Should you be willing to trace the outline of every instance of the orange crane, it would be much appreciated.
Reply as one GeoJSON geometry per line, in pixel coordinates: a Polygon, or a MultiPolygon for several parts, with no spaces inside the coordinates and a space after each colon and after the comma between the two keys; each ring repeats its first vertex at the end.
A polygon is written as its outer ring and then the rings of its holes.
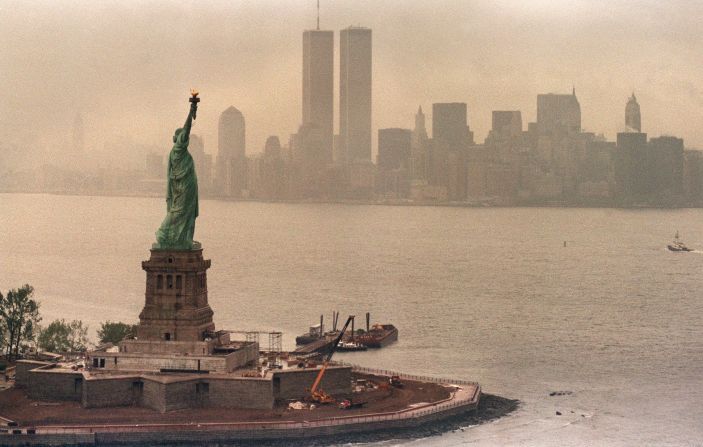
{"type": "Polygon", "coordinates": [[[310,397],[313,402],[322,403],[333,403],[334,399],[322,390],[318,388],[330,361],[349,324],[354,320],[355,316],[350,315],[339,334],[335,339],[326,358],[323,363],[323,365],[316,378],[310,391],[310,397]]]}

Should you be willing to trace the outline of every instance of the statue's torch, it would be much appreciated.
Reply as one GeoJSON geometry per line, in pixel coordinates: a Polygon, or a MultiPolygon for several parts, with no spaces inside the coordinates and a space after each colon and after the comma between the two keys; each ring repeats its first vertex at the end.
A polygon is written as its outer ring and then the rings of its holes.
{"type": "Polygon", "coordinates": [[[191,96],[189,100],[193,105],[193,117],[194,121],[196,118],[197,107],[197,103],[200,102],[200,98],[198,96],[199,92],[195,89],[191,89],[191,96]]]}

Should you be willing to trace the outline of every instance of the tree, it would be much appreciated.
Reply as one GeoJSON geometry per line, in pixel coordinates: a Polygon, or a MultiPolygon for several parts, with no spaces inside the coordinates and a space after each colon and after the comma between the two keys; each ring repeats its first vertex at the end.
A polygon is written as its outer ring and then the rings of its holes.
{"type": "Polygon", "coordinates": [[[38,339],[38,344],[39,348],[45,351],[58,353],[63,352],[80,352],[86,350],[88,342],[87,335],[88,327],[83,325],[82,321],[78,320],[74,320],[69,323],[62,319],[56,320],[51,323],[45,328],[41,330],[38,339]]]}
{"type": "Polygon", "coordinates": [[[19,355],[19,349],[22,342],[32,342],[35,338],[38,324],[41,319],[39,315],[39,303],[33,299],[34,288],[27,284],[20,288],[10,290],[4,298],[0,293],[0,332],[5,333],[4,337],[5,351],[7,358],[17,358],[19,355]]]}
{"type": "Polygon", "coordinates": [[[125,339],[136,336],[136,325],[132,325],[120,322],[115,322],[108,321],[101,323],[101,327],[98,331],[98,334],[100,343],[109,343],[116,344],[125,339]]]}

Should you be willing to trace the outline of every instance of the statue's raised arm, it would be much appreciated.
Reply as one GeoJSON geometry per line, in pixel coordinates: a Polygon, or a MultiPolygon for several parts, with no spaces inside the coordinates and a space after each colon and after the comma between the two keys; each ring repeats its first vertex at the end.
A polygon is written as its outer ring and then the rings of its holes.
{"type": "Polygon", "coordinates": [[[185,139],[189,139],[193,118],[194,120],[196,115],[197,109],[197,103],[191,103],[190,110],[183,127],[184,137],[185,139]]]}

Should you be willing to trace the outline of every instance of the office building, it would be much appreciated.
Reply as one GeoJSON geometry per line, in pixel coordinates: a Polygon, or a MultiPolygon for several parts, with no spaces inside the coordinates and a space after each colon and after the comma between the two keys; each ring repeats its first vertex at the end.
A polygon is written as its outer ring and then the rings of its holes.
{"type": "Polygon", "coordinates": [[[350,27],[340,31],[340,135],[341,153],[347,162],[362,160],[372,160],[372,132],[371,128],[372,114],[372,33],[371,29],[362,27],[350,27]]]}

